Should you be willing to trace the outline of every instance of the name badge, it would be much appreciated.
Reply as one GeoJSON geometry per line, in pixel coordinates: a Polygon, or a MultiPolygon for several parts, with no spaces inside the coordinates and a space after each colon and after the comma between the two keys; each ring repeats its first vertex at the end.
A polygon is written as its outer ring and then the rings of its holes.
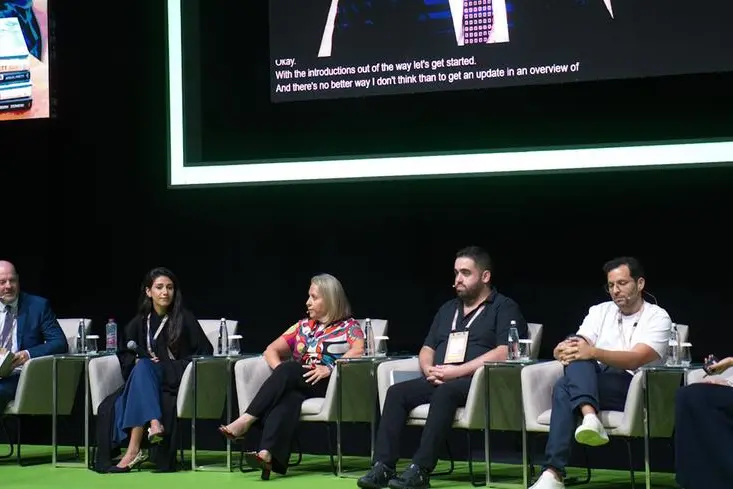
{"type": "Polygon", "coordinates": [[[466,353],[469,331],[462,331],[460,332],[454,332],[449,335],[444,362],[444,364],[463,363],[466,353]]]}

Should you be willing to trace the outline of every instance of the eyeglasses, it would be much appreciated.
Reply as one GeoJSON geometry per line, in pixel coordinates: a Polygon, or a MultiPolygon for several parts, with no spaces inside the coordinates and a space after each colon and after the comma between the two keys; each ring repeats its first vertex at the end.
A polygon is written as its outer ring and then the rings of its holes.
{"type": "Polygon", "coordinates": [[[621,280],[614,283],[607,283],[604,287],[604,291],[608,293],[613,292],[614,288],[617,287],[622,290],[628,288],[631,284],[635,284],[635,280],[621,280]]]}

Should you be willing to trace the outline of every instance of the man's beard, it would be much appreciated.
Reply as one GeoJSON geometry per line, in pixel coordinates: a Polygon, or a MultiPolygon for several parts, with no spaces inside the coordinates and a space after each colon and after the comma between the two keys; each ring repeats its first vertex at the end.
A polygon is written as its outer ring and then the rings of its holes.
{"type": "Polygon", "coordinates": [[[467,288],[463,290],[458,290],[456,295],[465,302],[470,302],[478,298],[481,292],[481,288],[478,284],[471,288],[467,288]]]}

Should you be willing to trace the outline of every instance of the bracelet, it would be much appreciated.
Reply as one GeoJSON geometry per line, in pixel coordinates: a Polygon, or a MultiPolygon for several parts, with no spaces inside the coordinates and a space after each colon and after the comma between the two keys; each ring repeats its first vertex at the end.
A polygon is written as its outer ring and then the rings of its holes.
{"type": "Polygon", "coordinates": [[[727,379],[726,382],[727,386],[732,387],[733,387],[733,379],[727,379]]]}

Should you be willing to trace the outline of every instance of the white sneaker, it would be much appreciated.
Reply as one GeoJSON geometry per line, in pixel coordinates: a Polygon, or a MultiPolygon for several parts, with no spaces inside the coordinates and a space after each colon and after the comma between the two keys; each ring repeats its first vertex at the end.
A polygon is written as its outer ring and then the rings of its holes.
{"type": "Polygon", "coordinates": [[[609,438],[604,427],[596,414],[588,414],[590,415],[585,415],[581,424],[575,431],[575,440],[579,443],[590,446],[600,446],[609,442],[609,438]]]}
{"type": "Polygon", "coordinates": [[[561,481],[557,480],[553,473],[549,470],[545,470],[538,479],[529,489],[565,489],[565,484],[561,481]]]}

